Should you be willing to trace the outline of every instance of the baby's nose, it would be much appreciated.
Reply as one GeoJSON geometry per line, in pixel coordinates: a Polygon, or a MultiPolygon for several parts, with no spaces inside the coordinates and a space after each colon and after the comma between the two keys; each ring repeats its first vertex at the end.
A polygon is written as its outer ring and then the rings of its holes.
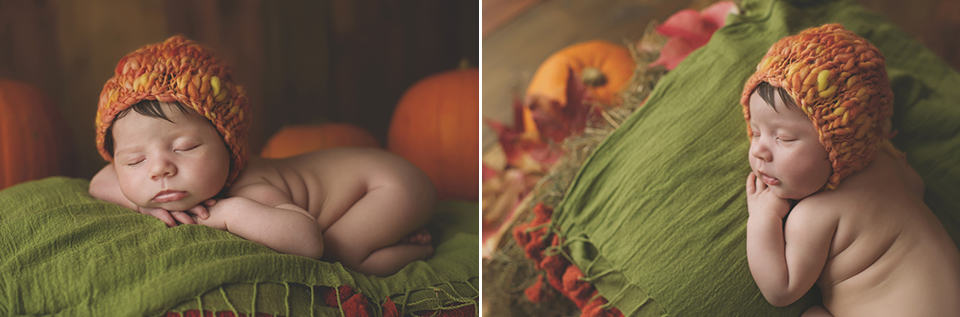
{"type": "Polygon", "coordinates": [[[156,161],[151,170],[151,179],[156,180],[161,178],[165,178],[174,176],[177,172],[177,168],[173,163],[168,160],[161,159],[156,161]]]}
{"type": "Polygon", "coordinates": [[[768,162],[772,161],[772,154],[767,147],[759,142],[755,142],[754,144],[751,144],[750,151],[750,155],[761,160],[768,162]]]}

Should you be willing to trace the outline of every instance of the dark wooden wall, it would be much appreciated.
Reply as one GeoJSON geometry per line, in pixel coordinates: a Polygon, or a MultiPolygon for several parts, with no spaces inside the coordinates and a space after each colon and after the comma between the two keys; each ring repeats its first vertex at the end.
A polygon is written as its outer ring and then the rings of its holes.
{"type": "Polygon", "coordinates": [[[253,119],[250,135],[251,153],[258,153],[269,136],[285,125],[330,122],[347,122],[366,128],[384,145],[392,111],[403,92],[417,80],[431,74],[455,68],[463,58],[474,66],[479,65],[479,4],[471,1],[430,0],[405,1],[393,0],[285,0],[279,1],[247,0],[0,0],[0,76],[33,84],[53,99],[69,122],[77,150],[77,174],[72,176],[89,178],[105,164],[95,151],[93,123],[100,90],[121,57],[141,46],[158,42],[173,34],[182,34],[211,48],[232,65],[238,78],[246,87],[250,95],[253,119]]]}

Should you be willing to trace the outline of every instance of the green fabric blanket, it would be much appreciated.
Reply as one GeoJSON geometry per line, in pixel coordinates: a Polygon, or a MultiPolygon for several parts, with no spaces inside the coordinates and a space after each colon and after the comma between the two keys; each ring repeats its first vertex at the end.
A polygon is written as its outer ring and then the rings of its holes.
{"type": "Polygon", "coordinates": [[[457,303],[475,303],[479,292],[479,245],[476,203],[446,201],[439,204],[438,216],[428,227],[434,236],[436,253],[431,259],[412,263],[393,276],[380,278],[350,272],[337,263],[328,263],[297,256],[281,254],[223,231],[197,225],[184,225],[169,229],[158,220],[91,197],[88,193],[89,180],[55,177],[17,185],[0,193],[0,315],[136,316],[201,308],[214,311],[229,310],[247,314],[254,311],[278,315],[306,315],[339,312],[339,307],[325,307],[319,297],[320,288],[347,285],[371,299],[371,306],[378,307],[388,296],[405,312],[439,308],[457,303]]]}
{"type": "Polygon", "coordinates": [[[739,99],[743,85],[770,46],[779,39],[810,27],[836,21],[872,42],[884,53],[895,98],[893,125],[900,132],[893,140],[924,179],[927,189],[924,199],[957,242],[960,237],[960,145],[960,75],[892,23],[851,0],[809,0],[803,1],[743,0],[744,15],[728,17],[727,25],[716,32],[706,46],[694,52],[659,82],[644,105],[598,146],[579,172],[553,216],[554,229],[565,239],[569,256],[604,297],[627,316],[795,316],[821,300],[816,288],[790,307],[776,308],[766,302],[753,280],[747,264],[745,243],[747,216],[744,182],[750,169],[747,159],[749,144],[739,99]]]}

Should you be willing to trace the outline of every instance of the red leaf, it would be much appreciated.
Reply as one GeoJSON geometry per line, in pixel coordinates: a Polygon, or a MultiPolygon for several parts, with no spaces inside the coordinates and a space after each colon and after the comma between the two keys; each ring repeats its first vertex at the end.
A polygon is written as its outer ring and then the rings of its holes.
{"type": "Polygon", "coordinates": [[[534,123],[544,139],[559,143],[568,137],[582,133],[593,111],[592,101],[587,88],[572,69],[568,69],[569,73],[567,87],[567,105],[561,105],[555,102],[538,99],[529,99],[526,106],[531,110],[534,123]]]}
{"type": "Polygon", "coordinates": [[[729,14],[735,14],[739,12],[735,3],[731,1],[720,1],[702,10],[701,15],[707,23],[707,24],[710,29],[711,34],[721,27],[725,25],[726,19],[729,14]]]}
{"type": "Polygon", "coordinates": [[[522,104],[518,99],[514,100],[514,124],[509,126],[501,122],[487,118],[486,123],[498,134],[498,140],[507,158],[507,164],[518,168],[529,173],[541,173],[546,171],[561,155],[560,151],[543,140],[533,118],[533,112],[522,104]]]}
{"type": "Polygon", "coordinates": [[[684,39],[695,47],[699,47],[705,44],[709,39],[712,32],[707,26],[700,13],[694,10],[686,9],[678,12],[671,16],[661,25],[656,28],[656,31],[661,34],[672,38],[679,37],[684,39]]]}
{"type": "Polygon", "coordinates": [[[486,182],[489,179],[497,176],[499,172],[495,169],[491,168],[484,164],[482,164],[482,182],[486,182]]]}
{"type": "Polygon", "coordinates": [[[649,66],[664,65],[667,70],[672,70],[688,55],[697,48],[682,37],[671,37],[666,43],[662,49],[658,59],[651,63],[649,66]]]}
{"type": "Polygon", "coordinates": [[[664,65],[668,71],[673,69],[687,56],[693,51],[707,43],[714,32],[725,24],[726,18],[729,14],[737,12],[736,4],[731,1],[721,1],[710,6],[699,12],[688,9],[679,11],[670,17],[661,25],[656,28],[657,32],[670,38],[661,50],[660,57],[649,66],[664,65]]]}

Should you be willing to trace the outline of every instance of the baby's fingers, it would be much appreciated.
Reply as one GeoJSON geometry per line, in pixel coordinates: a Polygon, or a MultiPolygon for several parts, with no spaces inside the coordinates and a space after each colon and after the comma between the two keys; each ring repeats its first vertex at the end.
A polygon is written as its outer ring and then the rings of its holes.
{"type": "Polygon", "coordinates": [[[196,224],[196,222],[192,219],[188,213],[179,211],[171,211],[170,213],[172,216],[174,218],[182,224],[196,224]]]}
{"type": "Polygon", "coordinates": [[[176,227],[177,223],[175,219],[167,212],[162,210],[159,211],[161,212],[148,213],[151,215],[159,219],[165,223],[168,227],[176,227]]]}
{"type": "Polygon", "coordinates": [[[201,220],[205,220],[209,218],[209,213],[206,207],[203,206],[207,204],[206,200],[203,204],[195,206],[186,211],[187,212],[196,216],[201,220]]]}
{"type": "Polygon", "coordinates": [[[764,180],[755,173],[753,173],[754,175],[754,181],[755,187],[757,192],[761,192],[765,190],[766,190],[767,186],[763,181],[764,180]]]}
{"type": "Polygon", "coordinates": [[[746,183],[746,188],[747,194],[753,195],[756,191],[756,175],[754,172],[750,172],[748,175],[746,183]]]}
{"type": "Polygon", "coordinates": [[[169,213],[169,212],[163,209],[157,208],[149,208],[139,207],[138,210],[139,213],[152,216],[159,219],[165,223],[169,227],[173,227],[177,226],[177,224],[173,217],[169,213]]]}

